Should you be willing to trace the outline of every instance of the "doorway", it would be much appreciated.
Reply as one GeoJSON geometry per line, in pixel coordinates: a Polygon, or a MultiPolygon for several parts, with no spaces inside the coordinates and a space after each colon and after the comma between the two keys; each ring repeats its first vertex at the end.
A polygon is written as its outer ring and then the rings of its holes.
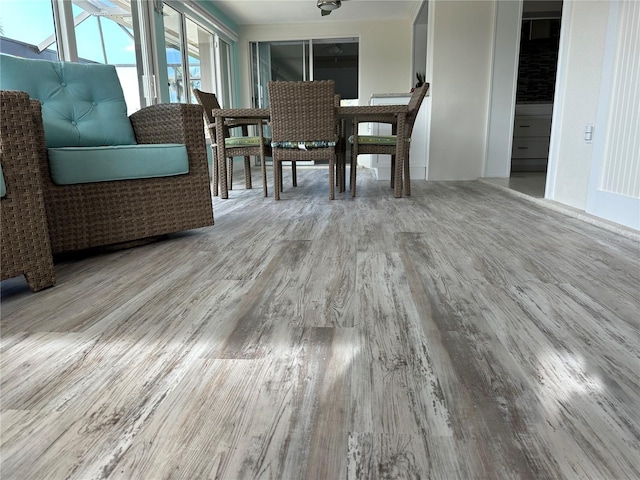
{"type": "Polygon", "coordinates": [[[562,1],[550,2],[538,2],[524,1],[520,34],[516,98],[514,117],[509,187],[535,197],[544,198],[555,89],[561,22],[562,1]]]}

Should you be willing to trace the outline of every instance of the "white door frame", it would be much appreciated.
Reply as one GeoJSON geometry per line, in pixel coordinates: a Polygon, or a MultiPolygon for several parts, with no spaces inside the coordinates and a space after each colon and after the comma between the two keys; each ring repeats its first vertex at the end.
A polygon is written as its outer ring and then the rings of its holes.
{"type": "Polygon", "coordinates": [[[621,18],[620,11],[620,3],[615,1],[610,4],[600,92],[599,91],[598,113],[596,119],[596,128],[594,132],[594,146],[587,195],[586,212],[635,229],[640,231],[640,199],[604,190],[601,184],[607,163],[607,157],[609,138],[609,129],[614,98],[613,93],[616,77],[617,56],[619,49],[619,31],[621,18]]]}

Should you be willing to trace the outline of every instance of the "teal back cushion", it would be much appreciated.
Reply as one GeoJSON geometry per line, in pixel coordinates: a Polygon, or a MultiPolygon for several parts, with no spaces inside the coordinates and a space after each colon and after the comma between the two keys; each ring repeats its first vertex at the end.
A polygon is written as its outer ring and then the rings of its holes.
{"type": "Polygon", "coordinates": [[[126,145],[136,144],[133,128],[127,116],[127,109],[122,89],[114,65],[84,64],[65,62],[55,62],[20,58],[2,54],[0,58],[0,89],[24,91],[42,103],[43,122],[47,147],[126,145]]]}

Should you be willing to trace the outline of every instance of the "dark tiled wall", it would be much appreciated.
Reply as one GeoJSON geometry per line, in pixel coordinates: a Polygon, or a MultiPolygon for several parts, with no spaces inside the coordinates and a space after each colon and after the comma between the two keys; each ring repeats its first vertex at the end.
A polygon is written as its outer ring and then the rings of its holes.
{"type": "Polygon", "coordinates": [[[517,92],[517,103],[553,103],[558,54],[559,38],[559,20],[556,28],[552,27],[549,38],[529,39],[528,30],[524,21],[520,52],[517,92]]]}

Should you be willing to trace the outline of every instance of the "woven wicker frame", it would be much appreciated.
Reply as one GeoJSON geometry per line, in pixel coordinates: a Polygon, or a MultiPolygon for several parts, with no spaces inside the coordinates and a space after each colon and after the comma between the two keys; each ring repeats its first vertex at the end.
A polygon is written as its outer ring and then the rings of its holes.
{"type": "MultiPolygon", "coordinates": [[[[271,149],[270,145],[263,144],[255,146],[225,147],[225,154],[228,160],[228,168],[221,169],[217,158],[218,138],[228,138],[230,134],[230,128],[241,127],[242,136],[248,136],[248,126],[254,126],[258,131],[258,136],[263,137],[263,128],[265,121],[258,119],[231,119],[224,122],[223,132],[219,135],[216,130],[216,123],[212,112],[221,108],[215,94],[195,89],[193,94],[198,102],[204,109],[204,119],[210,135],[213,160],[213,195],[218,197],[220,184],[219,172],[227,170],[227,180],[226,185],[229,190],[233,188],[233,156],[244,156],[244,168],[245,188],[252,189],[250,156],[260,157],[263,177],[263,193],[266,197],[268,193],[265,156],[271,156],[271,149]]],[[[224,191],[220,193],[223,198],[228,198],[228,192],[224,191]]]]}
{"type": "MultiPolygon", "coordinates": [[[[273,142],[335,141],[336,127],[335,102],[335,82],[331,80],[305,82],[291,82],[273,81],[268,84],[271,119],[272,136],[273,142]]],[[[282,188],[282,161],[288,161],[329,160],[329,199],[335,199],[335,173],[336,147],[331,147],[302,150],[273,147],[274,185],[275,199],[279,201],[282,188]]]]}
{"type": "MultiPolygon", "coordinates": [[[[380,154],[391,155],[391,187],[394,188],[395,178],[396,145],[383,145],[359,144],[357,141],[358,123],[382,123],[391,124],[392,128],[392,134],[398,136],[398,141],[405,141],[411,138],[413,127],[421,104],[429,88],[429,84],[426,83],[414,90],[407,107],[407,113],[405,117],[405,125],[404,132],[398,135],[397,128],[397,119],[396,115],[382,114],[379,116],[368,115],[362,118],[354,117],[353,122],[354,139],[352,151],[353,158],[356,159],[359,154],[380,154]]],[[[409,145],[406,145],[404,157],[401,161],[403,162],[403,188],[406,196],[411,196],[410,177],[409,145]]],[[[356,193],[355,168],[351,168],[351,193],[353,197],[356,193]]]]}
{"type": "Polygon", "coordinates": [[[33,141],[35,135],[29,98],[26,93],[11,91],[1,91],[0,139],[0,156],[4,178],[7,187],[6,196],[0,199],[0,236],[1,280],[24,274],[29,287],[35,292],[55,284],[55,276],[45,210],[36,145],[33,141]]]}
{"type": "Polygon", "coordinates": [[[39,159],[51,245],[53,253],[80,250],[87,248],[126,243],[138,240],[201,227],[213,225],[213,211],[207,161],[202,107],[198,105],[176,104],[162,104],[143,108],[130,116],[137,142],[141,144],[176,143],[186,145],[189,162],[189,174],[168,177],[113,181],[72,185],[55,185],[50,175],[43,129],[40,102],[31,100],[39,159]]]}

